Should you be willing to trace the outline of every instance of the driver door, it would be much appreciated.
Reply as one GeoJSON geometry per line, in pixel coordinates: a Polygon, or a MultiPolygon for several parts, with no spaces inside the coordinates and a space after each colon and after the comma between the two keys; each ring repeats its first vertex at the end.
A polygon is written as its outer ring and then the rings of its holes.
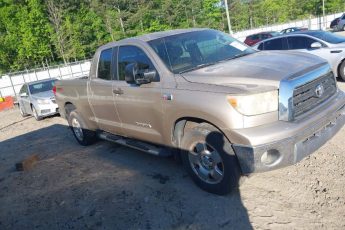
{"type": "Polygon", "coordinates": [[[29,94],[28,85],[26,84],[24,84],[20,91],[19,98],[20,96],[20,98],[19,102],[21,107],[25,113],[30,114],[32,113],[30,105],[30,98],[29,94]],[[26,94],[26,96],[23,95],[26,94]]]}
{"type": "Polygon", "coordinates": [[[125,66],[131,63],[138,63],[139,71],[152,70],[156,70],[148,55],[139,47],[131,45],[127,45],[123,46],[120,46],[118,51],[117,80],[114,81],[113,86],[113,90],[116,106],[122,125],[122,129],[123,135],[129,137],[154,143],[162,143],[163,119],[164,114],[163,112],[162,97],[161,84],[159,79],[158,72],[154,81],[150,83],[140,85],[134,84],[128,84],[125,80],[125,66]]]}
{"type": "Polygon", "coordinates": [[[309,53],[324,58],[328,56],[329,51],[327,47],[324,47],[315,49],[311,48],[311,44],[315,42],[318,42],[322,44],[323,45],[322,43],[317,40],[313,39],[309,37],[301,36],[292,36],[287,38],[288,40],[289,51],[290,50],[295,50],[297,51],[309,53]]]}

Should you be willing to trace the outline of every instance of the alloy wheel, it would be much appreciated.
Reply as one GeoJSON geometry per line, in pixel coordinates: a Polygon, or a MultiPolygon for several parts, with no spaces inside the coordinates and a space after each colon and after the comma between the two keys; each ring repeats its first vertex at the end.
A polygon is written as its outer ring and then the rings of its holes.
{"type": "Polygon", "coordinates": [[[78,120],[79,119],[73,118],[71,124],[72,122],[72,125],[73,131],[77,138],[81,141],[83,141],[83,131],[81,126],[78,120]]]}
{"type": "Polygon", "coordinates": [[[205,182],[210,184],[214,184],[218,183],[223,179],[224,175],[224,166],[223,161],[219,153],[213,147],[206,143],[195,143],[190,150],[188,156],[190,164],[194,172],[199,178],[205,182]]]}

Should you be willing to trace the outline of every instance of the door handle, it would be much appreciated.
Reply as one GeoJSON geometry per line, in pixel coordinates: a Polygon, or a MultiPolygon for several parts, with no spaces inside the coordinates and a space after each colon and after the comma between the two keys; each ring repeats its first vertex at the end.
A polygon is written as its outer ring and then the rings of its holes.
{"type": "Polygon", "coordinates": [[[117,89],[113,89],[113,93],[117,95],[120,95],[124,93],[122,89],[120,88],[115,88],[117,89]]]}
{"type": "Polygon", "coordinates": [[[343,51],[341,50],[334,50],[330,51],[330,53],[341,53],[343,51]]]}

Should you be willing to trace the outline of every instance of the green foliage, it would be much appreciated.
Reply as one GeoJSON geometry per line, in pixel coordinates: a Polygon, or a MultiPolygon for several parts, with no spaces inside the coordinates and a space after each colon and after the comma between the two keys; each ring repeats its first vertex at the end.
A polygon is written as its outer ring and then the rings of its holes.
{"type": "Polygon", "coordinates": [[[28,0],[27,5],[21,8],[17,15],[19,22],[19,29],[21,37],[21,41],[18,45],[18,61],[21,66],[29,67],[33,65],[43,62],[47,58],[49,58],[52,52],[50,42],[50,36],[52,29],[44,12],[43,6],[41,0],[28,0]]]}
{"type": "MultiPolygon", "coordinates": [[[[177,28],[206,27],[227,31],[227,27],[224,0],[219,0],[0,0],[0,73],[39,66],[45,63],[73,61],[91,57],[97,47],[111,41],[116,41],[128,37],[153,32],[177,28]]],[[[233,32],[264,25],[289,21],[309,17],[309,15],[319,15],[322,11],[322,0],[228,0],[232,27],[233,32]]],[[[345,11],[345,0],[327,0],[325,5],[326,13],[345,11]]]]}

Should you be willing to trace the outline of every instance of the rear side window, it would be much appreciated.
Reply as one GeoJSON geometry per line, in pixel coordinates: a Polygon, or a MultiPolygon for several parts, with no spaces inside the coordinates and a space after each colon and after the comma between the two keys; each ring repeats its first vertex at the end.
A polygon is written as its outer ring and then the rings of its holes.
{"type": "Polygon", "coordinates": [[[282,50],[286,49],[283,43],[283,39],[281,38],[277,39],[275,39],[267,41],[264,44],[264,50],[282,50]]]}
{"type": "Polygon", "coordinates": [[[109,49],[102,51],[100,55],[98,67],[98,73],[97,77],[101,79],[107,80],[111,80],[111,71],[112,53],[112,49],[109,49]]]}
{"type": "Polygon", "coordinates": [[[295,36],[293,37],[289,37],[287,38],[288,40],[289,49],[310,49],[312,43],[316,42],[316,40],[306,37],[299,36],[295,36]]]}
{"type": "Polygon", "coordinates": [[[263,43],[261,43],[258,47],[259,50],[263,50],[263,43]]]}

